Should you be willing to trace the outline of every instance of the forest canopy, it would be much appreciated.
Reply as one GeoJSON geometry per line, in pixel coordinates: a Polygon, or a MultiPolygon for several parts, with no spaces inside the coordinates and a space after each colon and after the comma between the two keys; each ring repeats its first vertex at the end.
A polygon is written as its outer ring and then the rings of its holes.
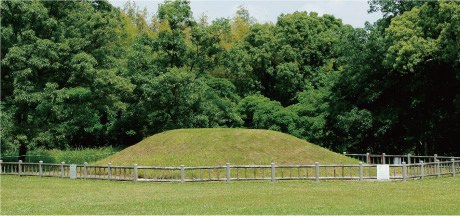
{"type": "Polygon", "coordinates": [[[366,23],[364,28],[353,28],[334,16],[302,11],[279,15],[277,23],[258,23],[242,5],[233,17],[210,19],[204,14],[194,19],[189,0],[164,0],[152,16],[129,1],[122,9],[114,7],[107,1],[1,1],[1,152],[18,152],[22,156],[32,149],[62,149],[92,147],[111,145],[128,147],[148,136],[167,130],[182,128],[197,128],[238,127],[281,131],[336,151],[358,152],[460,155],[460,4],[455,1],[391,1],[369,0],[369,12],[382,12],[383,17],[374,23],[366,23]]]}

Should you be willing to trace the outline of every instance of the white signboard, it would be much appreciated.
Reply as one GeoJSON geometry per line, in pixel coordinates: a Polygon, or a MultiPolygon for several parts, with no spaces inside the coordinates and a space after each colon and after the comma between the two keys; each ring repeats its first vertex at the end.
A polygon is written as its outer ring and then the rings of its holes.
{"type": "Polygon", "coordinates": [[[388,180],[390,179],[389,170],[389,165],[377,165],[377,180],[388,180]]]}
{"type": "Polygon", "coordinates": [[[70,164],[69,171],[70,179],[76,179],[76,175],[77,171],[76,166],[77,165],[73,164],[71,166],[70,164]]]}

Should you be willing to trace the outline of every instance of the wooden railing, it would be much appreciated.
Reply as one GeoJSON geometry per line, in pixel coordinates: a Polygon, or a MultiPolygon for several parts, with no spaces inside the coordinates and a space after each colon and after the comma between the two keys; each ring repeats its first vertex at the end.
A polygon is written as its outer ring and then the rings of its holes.
{"type": "Polygon", "coordinates": [[[405,155],[388,155],[384,153],[380,154],[368,154],[370,153],[362,154],[350,154],[343,152],[344,155],[350,157],[357,159],[365,163],[370,164],[402,164],[404,161],[406,164],[410,164],[423,162],[427,163],[428,162],[445,161],[449,161],[453,159],[456,160],[460,160],[460,157],[444,156],[438,156],[436,153],[432,156],[417,156],[409,154],[405,155]]]}
{"type": "MultiPolygon", "coordinates": [[[[52,177],[84,179],[99,179],[123,181],[168,182],[176,182],[233,181],[256,180],[265,180],[273,182],[280,180],[312,180],[317,182],[321,180],[356,180],[377,179],[377,164],[365,164],[361,162],[354,165],[320,165],[318,162],[313,165],[277,165],[273,163],[270,165],[231,165],[228,163],[224,166],[214,166],[186,167],[182,165],[178,167],[161,167],[139,166],[135,164],[132,166],[113,166],[112,164],[104,165],[89,165],[85,163],[82,165],[72,165],[76,168],[72,176],[70,170],[71,165],[63,163],[59,164],[42,163],[4,162],[0,161],[0,175],[6,175],[52,177]]],[[[403,162],[400,164],[389,164],[391,180],[405,180],[415,178],[422,179],[429,176],[454,175],[460,172],[460,160],[456,160],[452,157],[450,161],[440,161],[425,163],[424,162],[407,164],[403,162]]]]}

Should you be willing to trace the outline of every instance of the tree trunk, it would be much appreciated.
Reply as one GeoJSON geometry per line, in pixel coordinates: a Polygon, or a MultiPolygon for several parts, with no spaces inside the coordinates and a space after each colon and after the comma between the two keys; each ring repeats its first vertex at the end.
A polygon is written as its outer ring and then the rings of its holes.
{"type": "Polygon", "coordinates": [[[424,142],[424,155],[428,155],[428,151],[427,142],[424,142]]]}
{"type": "Polygon", "coordinates": [[[25,162],[27,151],[28,150],[27,147],[26,143],[22,142],[21,143],[19,150],[19,155],[18,160],[23,160],[21,161],[25,162]]]}
{"type": "MultiPolygon", "coordinates": [[[[16,132],[23,133],[27,131],[26,128],[28,121],[28,110],[27,105],[22,105],[24,106],[17,106],[21,108],[19,108],[17,113],[16,114],[17,124],[18,124],[21,131],[18,131],[16,132]]],[[[27,145],[28,141],[20,138],[18,141],[20,142],[18,160],[23,160],[21,161],[25,162],[27,151],[27,145]]]]}

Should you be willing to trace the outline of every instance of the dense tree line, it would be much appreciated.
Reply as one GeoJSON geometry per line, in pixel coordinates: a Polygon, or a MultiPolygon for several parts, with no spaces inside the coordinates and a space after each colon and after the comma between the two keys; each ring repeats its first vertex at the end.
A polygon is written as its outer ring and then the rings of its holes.
{"type": "Polygon", "coordinates": [[[185,0],[166,1],[160,4],[156,13],[150,18],[146,10],[142,10],[129,1],[123,9],[115,8],[106,1],[4,1],[1,5],[1,80],[1,133],[2,151],[19,151],[20,156],[35,148],[68,148],[113,145],[129,146],[154,133],[179,128],[228,127],[260,128],[284,132],[337,151],[431,154],[460,154],[460,42],[460,6],[457,2],[431,1],[427,2],[371,0],[369,12],[381,11],[385,16],[374,24],[366,23],[365,28],[354,28],[331,15],[320,16],[314,12],[298,12],[280,15],[276,23],[258,23],[243,6],[239,8],[234,17],[211,20],[204,14],[194,19],[189,2],[185,0]]]}

